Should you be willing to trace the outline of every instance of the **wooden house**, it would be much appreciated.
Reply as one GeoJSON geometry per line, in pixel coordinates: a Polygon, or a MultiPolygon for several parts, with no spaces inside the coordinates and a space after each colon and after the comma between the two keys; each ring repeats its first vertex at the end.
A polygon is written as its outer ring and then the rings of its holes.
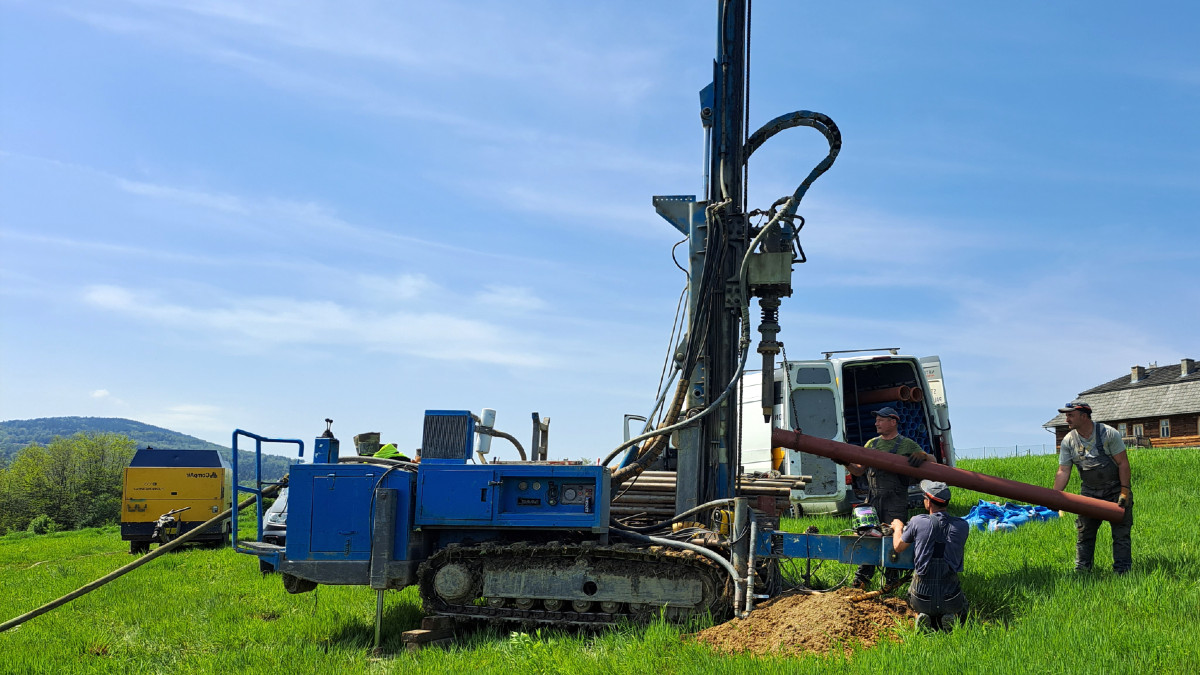
{"type": "MultiPolygon", "coordinates": [[[[1179,365],[1142,367],[1133,366],[1130,373],[1079,393],[1077,399],[1090,404],[1093,409],[1092,419],[1118,429],[1129,446],[1158,447],[1200,447],[1200,369],[1194,359],[1183,359],[1179,365]]],[[[1042,426],[1055,433],[1057,448],[1068,431],[1064,414],[1060,413],[1042,426]]]]}

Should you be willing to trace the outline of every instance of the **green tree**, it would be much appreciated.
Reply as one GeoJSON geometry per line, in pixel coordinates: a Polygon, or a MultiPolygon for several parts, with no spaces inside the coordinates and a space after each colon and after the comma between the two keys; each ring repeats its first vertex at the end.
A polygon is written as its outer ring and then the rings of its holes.
{"type": "Polygon", "coordinates": [[[44,515],[68,529],[101,525],[117,521],[120,513],[123,472],[136,450],[135,443],[127,437],[110,433],[78,433],[69,438],[56,437],[46,446],[34,444],[22,449],[7,469],[0,471],[0,527],[9,530],[25,530],[35,517],[44,515]]]}

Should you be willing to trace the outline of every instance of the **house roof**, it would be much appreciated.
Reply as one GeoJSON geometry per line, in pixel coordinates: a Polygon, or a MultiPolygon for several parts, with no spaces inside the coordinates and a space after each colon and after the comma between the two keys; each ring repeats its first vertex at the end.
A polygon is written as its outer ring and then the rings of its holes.
{"type": "MultiPolygon", "coordinates": [[[[1137,418],[1194,413],[1200,413],[1200,370],[1182,377],[1180,364],[1146,369],[1145,377],[1134,384],[1128,374],[1081,392],[1078,397],[1093,406],[1093,420],[1103,422],[1137,418]]],[[[1065,426],[1065,415],[1060,413],[1042,425],[1047,428],[1065,426]]]]}

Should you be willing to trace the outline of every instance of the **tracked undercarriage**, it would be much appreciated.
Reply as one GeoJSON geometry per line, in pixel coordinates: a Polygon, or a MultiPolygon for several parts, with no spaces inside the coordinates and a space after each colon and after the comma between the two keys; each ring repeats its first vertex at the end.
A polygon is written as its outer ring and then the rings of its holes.
{"type": "Polygon", "coordinates": [[[603,627],[625,621],[645,623],[662,614],[670,620],[680,622],[710,614],[722,622],[730,611],[734,591],[725,572],[706,558],[690,552],[654,547],[553,542],[546,544],[512,544],[450,545],[427,560],[418,570],[419,590],[426,612],[460,618],[512,623],[603,627]]]}

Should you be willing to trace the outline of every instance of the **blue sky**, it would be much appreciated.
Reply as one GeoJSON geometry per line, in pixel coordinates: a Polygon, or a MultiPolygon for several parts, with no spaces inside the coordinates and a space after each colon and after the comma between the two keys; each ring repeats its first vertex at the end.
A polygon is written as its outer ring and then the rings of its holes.
{"type": "MultiPolygon", "coordinates": [[[[531,410],[551,418],[551,456],[597,457],[620,442],[622,414],[650,410],[683,276],[669,258],[676,233],[652,211],[650,195],[700,193],[702,150],[697,91],[710,81],[716,2],[229,2],[4,0],[0,10],[0,420],[65,415],[129,417],[227,444],[233,428],[311,440],[330,416],[341,439],[372,430],[405,446],[417,446],[423,409],[497,408],[497,427],[527,439],[531,410]]],[[[844,133],[843,153],[802,204],[806,254],[780,316],[789,357],[818,359],[822,350],[889,346],[942,357],[957,445],[962,447],[1053,442],[1040,425],[1076,393],[1142,365],[1197,357],[1200,252],[1200,51],[1195,48],[1196,9],[1188,3],[953,3],[807,3],[760,0],[754,4],[750,127],[785,112],[806,108],[832,115],[844,133]]],[[[750,162],[750,206],[763,207],[793,188],[825,152],[820,134],[801,128],[774,138],[750,162]]]]}

